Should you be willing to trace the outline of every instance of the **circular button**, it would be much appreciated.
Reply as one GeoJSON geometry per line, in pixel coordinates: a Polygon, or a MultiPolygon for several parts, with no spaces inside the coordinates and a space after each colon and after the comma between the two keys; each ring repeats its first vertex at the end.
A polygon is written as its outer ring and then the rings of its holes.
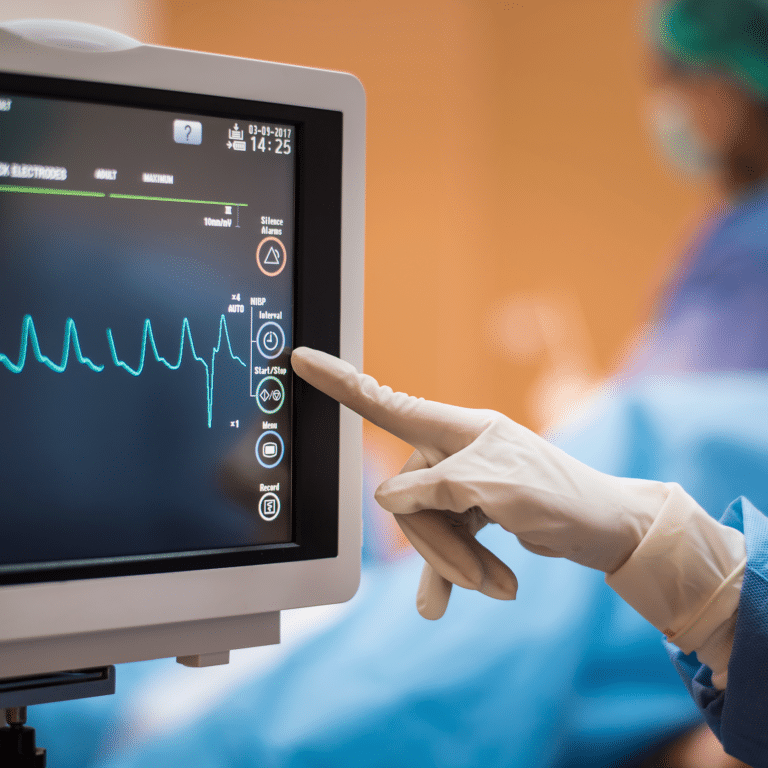
{"type": "Polygon", "coordinates": [[[265,348],[268,352],[273,352],[277,349],[279,342],[279,338],[277,334],[272,330],[268,330],[264,335],[262,339],[263,344],[265,348]]]}
{"type": "Polygon", "coordinates": [[[267,276],[275,276],[281,273],[285,267],[287,260],[286,250],[284,245],[278,238],[270,236],[263,239],[259,244],[256,251],[256,260],[260,270],[267,276]]]}
{"type": "Polygon", "coordinates": [[[279,434],[271,429],[262,433],[255,444],[255,454],[257,459],[261,466],[267,469],[271,469],[277,466],[283,458],[285,448],[283,440],[279,434]]]}
{"type": "Polygon", "coordinates": [[[279,356],[283,351],[285,347],[285,336],[281,327],[273,321],[270,321],[265,323],[259,328],[256,339],[258,349],[261,355],[267,359],[273,359],[279,356]]]}
{"type": "Polygon", "coordinates": [[[280,499],[272,492],[263,494],[260,499],[258,508],[259,514],[265,521],[272,521],[279,515],[280,509],[280,499]]]}
{"type": "Polygon", "coordinates": [[[256,397],[257,403],[262,412],[266,414],[274,414],[282,407],[285,397],[285,392],[281,381],[273,376],[266,376],[260,381],[256,390],[256,397]]]}

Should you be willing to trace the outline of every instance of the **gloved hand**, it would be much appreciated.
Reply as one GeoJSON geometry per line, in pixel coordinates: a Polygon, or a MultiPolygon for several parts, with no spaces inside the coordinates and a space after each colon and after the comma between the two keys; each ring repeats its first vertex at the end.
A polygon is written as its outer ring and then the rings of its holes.
{"type": "Polygon", "coordinates": [[[473,537],[490,520],[516,535],[524,547],[540,555],[565,558],[606,572],[606,583],[688,655],[695,650],[700,661],[711,669],[713,685],[725,689],[746,557],[744,534],[713,519],[676,483],[620,478],[597,472],[498,412],[453,407],[393,392],[339,359],[315,350],[300,347],[292,355],[293,370],[314,386],[381,427],[411,444],[416,449],[400,474],[380,485],[375,497],[384,508],[394,513],[406,536],[426,560],[416,605],[425,618],[438,619],[445,611],[453,583],[501,599],[515,599],[518,583],[512,571],[473,537]]]}
{"type": "Polygon", "coordinates": [[[416,450],[400,474],[381,485],[375,495],[381,507],[393,512],[407,537],[428,563],[422,576],[417,604],[422,616],[438,619],[445,611],[452,583],[501,599],[514,599],[518,583],[512,571],[473,537],[490,520],[516,535],[524,547],[543,556],[562,557],[611,574],[620,567],[638,546],[670,492],[670,486],[656,481],[615,478],[586,466],[536,434],[499,413],[488,410],[474,410],[417,399],[378,385],[373,378],[358,373],[351,365],[319,351],[299,347],[292,355],[293,370],[308,382],[377,425],[411,444],[416,450]]]}

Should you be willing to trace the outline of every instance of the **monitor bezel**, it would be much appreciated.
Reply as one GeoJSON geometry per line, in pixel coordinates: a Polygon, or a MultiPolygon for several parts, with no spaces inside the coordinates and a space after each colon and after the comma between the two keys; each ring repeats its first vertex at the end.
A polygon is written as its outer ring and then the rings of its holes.
{"type": "MultiPolygon", "coordinates": [[[[205,116],[291,124],[295,129],[295,232],[293,273],[294,285],[293,338],[296,346],[308,346],[339,355],[341,264],[341,196],[342,114],[338,111],[112,84],[4,73],[0,71],[0,93],[12,96],[27,96],[148,109],[186,117],[205,116]]],[[[337,556],[339,452],[327,449],[338,444],[338,405],[292,374],[292,541],[216,551],[95,559],[90,562],[34,563],[24,567],[0,570],[0,585],[33,583],[251,565],[333,557],[337,556]]]]}
{"type": "MultiPolygon", "coordinates": [[[[283,609],[342,602],[354,596],[360,582],[362,470],[362,420],[345,408],[338,411],[339,459],[337,557],[247,566],[0,586],[0,678],[162,657],[248,647],[278,640],[274,617],[283,609]]],[[[100,28],[66,22],[34,20],[0,25],[0,72],[129,86],[335,110],[343,114],[341,233],[341,312],[339,355],[362,370],[364,226],[365,218],[365,92],[358,79],[347,73],[147,45],[100,28]]],[[[297,382],[297,399],[301,399],[303,386],[297,382]]]]}

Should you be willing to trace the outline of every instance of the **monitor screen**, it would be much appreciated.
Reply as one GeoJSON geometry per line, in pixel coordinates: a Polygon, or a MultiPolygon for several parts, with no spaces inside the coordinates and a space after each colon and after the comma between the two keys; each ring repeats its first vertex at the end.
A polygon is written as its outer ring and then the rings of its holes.
{"type": "MultiPolygon", "coordinates": [[[[167,94],[118,87],[57,89],[55,82],[0,80],[0,466],[2,470],[0,581],[10,583],[113,573],[134,573],[259,561],[249,555],[299,544],[294,456],[296,402],[289,361],[297,330],[296,298],[303,289],[301,220],[314,218],[311,183],[302,189],[302,172],[321,161],[303,157],[313,110],[167,94]]],[[[332,198],[328,226],[337,227],[332,198]]],[[[305,545],[304,556],[324,554],[305,545]]],[[[329,291],[330,312],[339,312],[329,291]]]]}

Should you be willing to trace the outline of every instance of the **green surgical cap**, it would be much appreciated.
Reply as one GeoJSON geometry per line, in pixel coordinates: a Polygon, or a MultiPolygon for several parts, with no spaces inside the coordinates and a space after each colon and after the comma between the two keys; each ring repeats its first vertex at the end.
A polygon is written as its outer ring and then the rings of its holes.
{"type": "Polygon", "coordinates": [[[678,63],[690,68],[721,71],[731,76],[749,92],[763,101],[768,101],[768,0],[668,0],[659,6],[653,23],[652,36],[661,51],[678,63]]]}

